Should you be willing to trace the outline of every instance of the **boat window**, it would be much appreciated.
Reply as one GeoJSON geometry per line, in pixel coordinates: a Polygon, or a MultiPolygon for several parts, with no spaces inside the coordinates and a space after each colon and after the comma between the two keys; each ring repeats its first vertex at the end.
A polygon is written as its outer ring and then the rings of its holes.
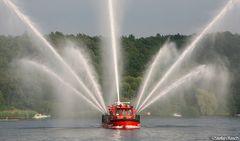
{"type": "Polygon", "coordinates": [[[132,115],[132,110],[129,110],[128,113],[128,115],[132,115]]]}
{"type": "Polygon", "coordinates": [[[118,108],[116,111],[116,115],[120,115],[120,110],[118,108]]]}
{"type": "Polygon", "coordinates": [[[127,113],[128,112],[124,109],[123,108],[122,115],[126,115],[127,113]]]}

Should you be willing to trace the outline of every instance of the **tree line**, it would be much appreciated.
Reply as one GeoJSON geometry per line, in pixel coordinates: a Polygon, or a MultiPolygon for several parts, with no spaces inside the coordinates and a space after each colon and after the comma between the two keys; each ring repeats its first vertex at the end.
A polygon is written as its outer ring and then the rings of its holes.
{"type": "MultiPolygon", "coordinates": [[[[23,34],[18,36],[0,36],[0,110],[7,110],[12,108],[33,110],[47,113],[52,112],[51,109],[54,99],[54,95],[50,95],[45,93],[51,93],[51,91],[47,89],[43,91],[39,90],[38,86],[29,90],[30,94],[34,88],[35,95],[26,95],[23,86],[18,84],[21,83],[20,77],[15,75],[10,66],[14,60],[27,56],[30,54],[34,53],[32,41],[28,34],[23,34]]],[[[184,48],[191,40],[194,35],[182,35],[178,34],[174,35],[164,35],[156,34],[155,36],[145,37],[135,37],[134,35],[130,35],[121,37],[122,54],[124,59],[123,67],[122,89],[121,87],[122,94],[122,98],[126,100],[130,100],[135,98],[143,78],[144,73],[149,64],[149,62],[158,51],[167,41],[175,43],[178,50],[182,51],[184,48]]],[[[214,36],[214,46],[210,49],[219,54],[221,57],[226,58],[228,67],[231,75],[232,81],[231,81],[227,107],[229,110],[229,114],[233,115],[239,113],[240,113],[240,77],[239,79],[240,66],[239,62],[240,58],[240,35],[229,32],[223,32],[219,33],[214,33],[214,35],[208,35],[206,40],[204,41],[203,45],[208,46],[209,42],[213,42],[212,39],[214,36]]],[[[90,36],[83,34],[64,34],[60,32],[53,32],[46,36],[46,37],[54,47],[58,50],[64,45],[66,40],[72,41],[78,45],[85,48],[89,53],[93,61],[92,61],[101,79],[102,70],[101,65],[101,56],[102,36],[90,36]]],[[[196,98],[200,101],[205,101],[212,97],[205,92],[195,90],[202,94],[198,96],[187,96],[184,98],[188,105],[183,105],[182,113],[191,114],[189,115],[196,113],[202,115],[208,111],[212,112],[210,108],[206,110],[202,107],[206,105],[195,105],[196,98]],[[184,111],[183,109],[187,109],[189,104],[193,108],[184,111]]],[[[201,56],[197,59],[200,61],[209,57],[204,52],[208,52],[209,48],[205,47],[202,52],[206,56],[201,56]]],[[[215,104],[209,105],[211,108],[211,106],[215,104]]]]}

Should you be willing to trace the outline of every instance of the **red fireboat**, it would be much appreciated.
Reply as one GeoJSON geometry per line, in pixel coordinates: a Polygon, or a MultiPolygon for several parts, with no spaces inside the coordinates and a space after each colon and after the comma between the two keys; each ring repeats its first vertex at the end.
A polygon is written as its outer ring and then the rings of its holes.
{"type": "Polygon", "coordinates": [[[113,129],[138,129],[141,127],[140,122],[140,115],[137,115],[137,110],[132,107],[129,102],[118,102],[110,106],[108,106],[108,113],[104,115],[102,115],[102,124],[104,128],[113,129]]]}

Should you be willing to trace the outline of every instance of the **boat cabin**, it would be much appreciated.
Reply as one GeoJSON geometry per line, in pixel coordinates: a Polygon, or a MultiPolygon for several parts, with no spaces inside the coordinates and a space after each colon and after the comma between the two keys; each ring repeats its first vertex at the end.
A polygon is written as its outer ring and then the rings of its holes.
{"type": "Polygon", "coordinates": [[[110,116],[112,116],[113,119],[119,119],[128,118],[132,119],[135,118],[137,111],[132,107],[134,106],[132,106],[127,103],[122,103],[118,105],[112,105],[108,107],[109,112],[110,116]]]}

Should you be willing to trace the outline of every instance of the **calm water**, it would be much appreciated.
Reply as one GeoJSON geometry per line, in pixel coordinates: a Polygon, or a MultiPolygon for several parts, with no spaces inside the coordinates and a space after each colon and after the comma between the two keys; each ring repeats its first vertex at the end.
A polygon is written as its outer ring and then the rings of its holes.
{"type": "Polygon", "coordinates": [[[142,118],[142,128],[138,130],[118,130],[102,129],[100,123],[100,119],[77,120],[73,121],[61,120],[35,121],[27,121],[5,122],[0,122],[0,141],[94,141],[96,140],[103,141],[161,141],[159,140],[166,141],[194,141],[192,140],[199,141],[210,140],[209,138],[212,136],[240,136],[240,118],[206,118],[184,119],[167,118],[151,117],[142,118]]]}

